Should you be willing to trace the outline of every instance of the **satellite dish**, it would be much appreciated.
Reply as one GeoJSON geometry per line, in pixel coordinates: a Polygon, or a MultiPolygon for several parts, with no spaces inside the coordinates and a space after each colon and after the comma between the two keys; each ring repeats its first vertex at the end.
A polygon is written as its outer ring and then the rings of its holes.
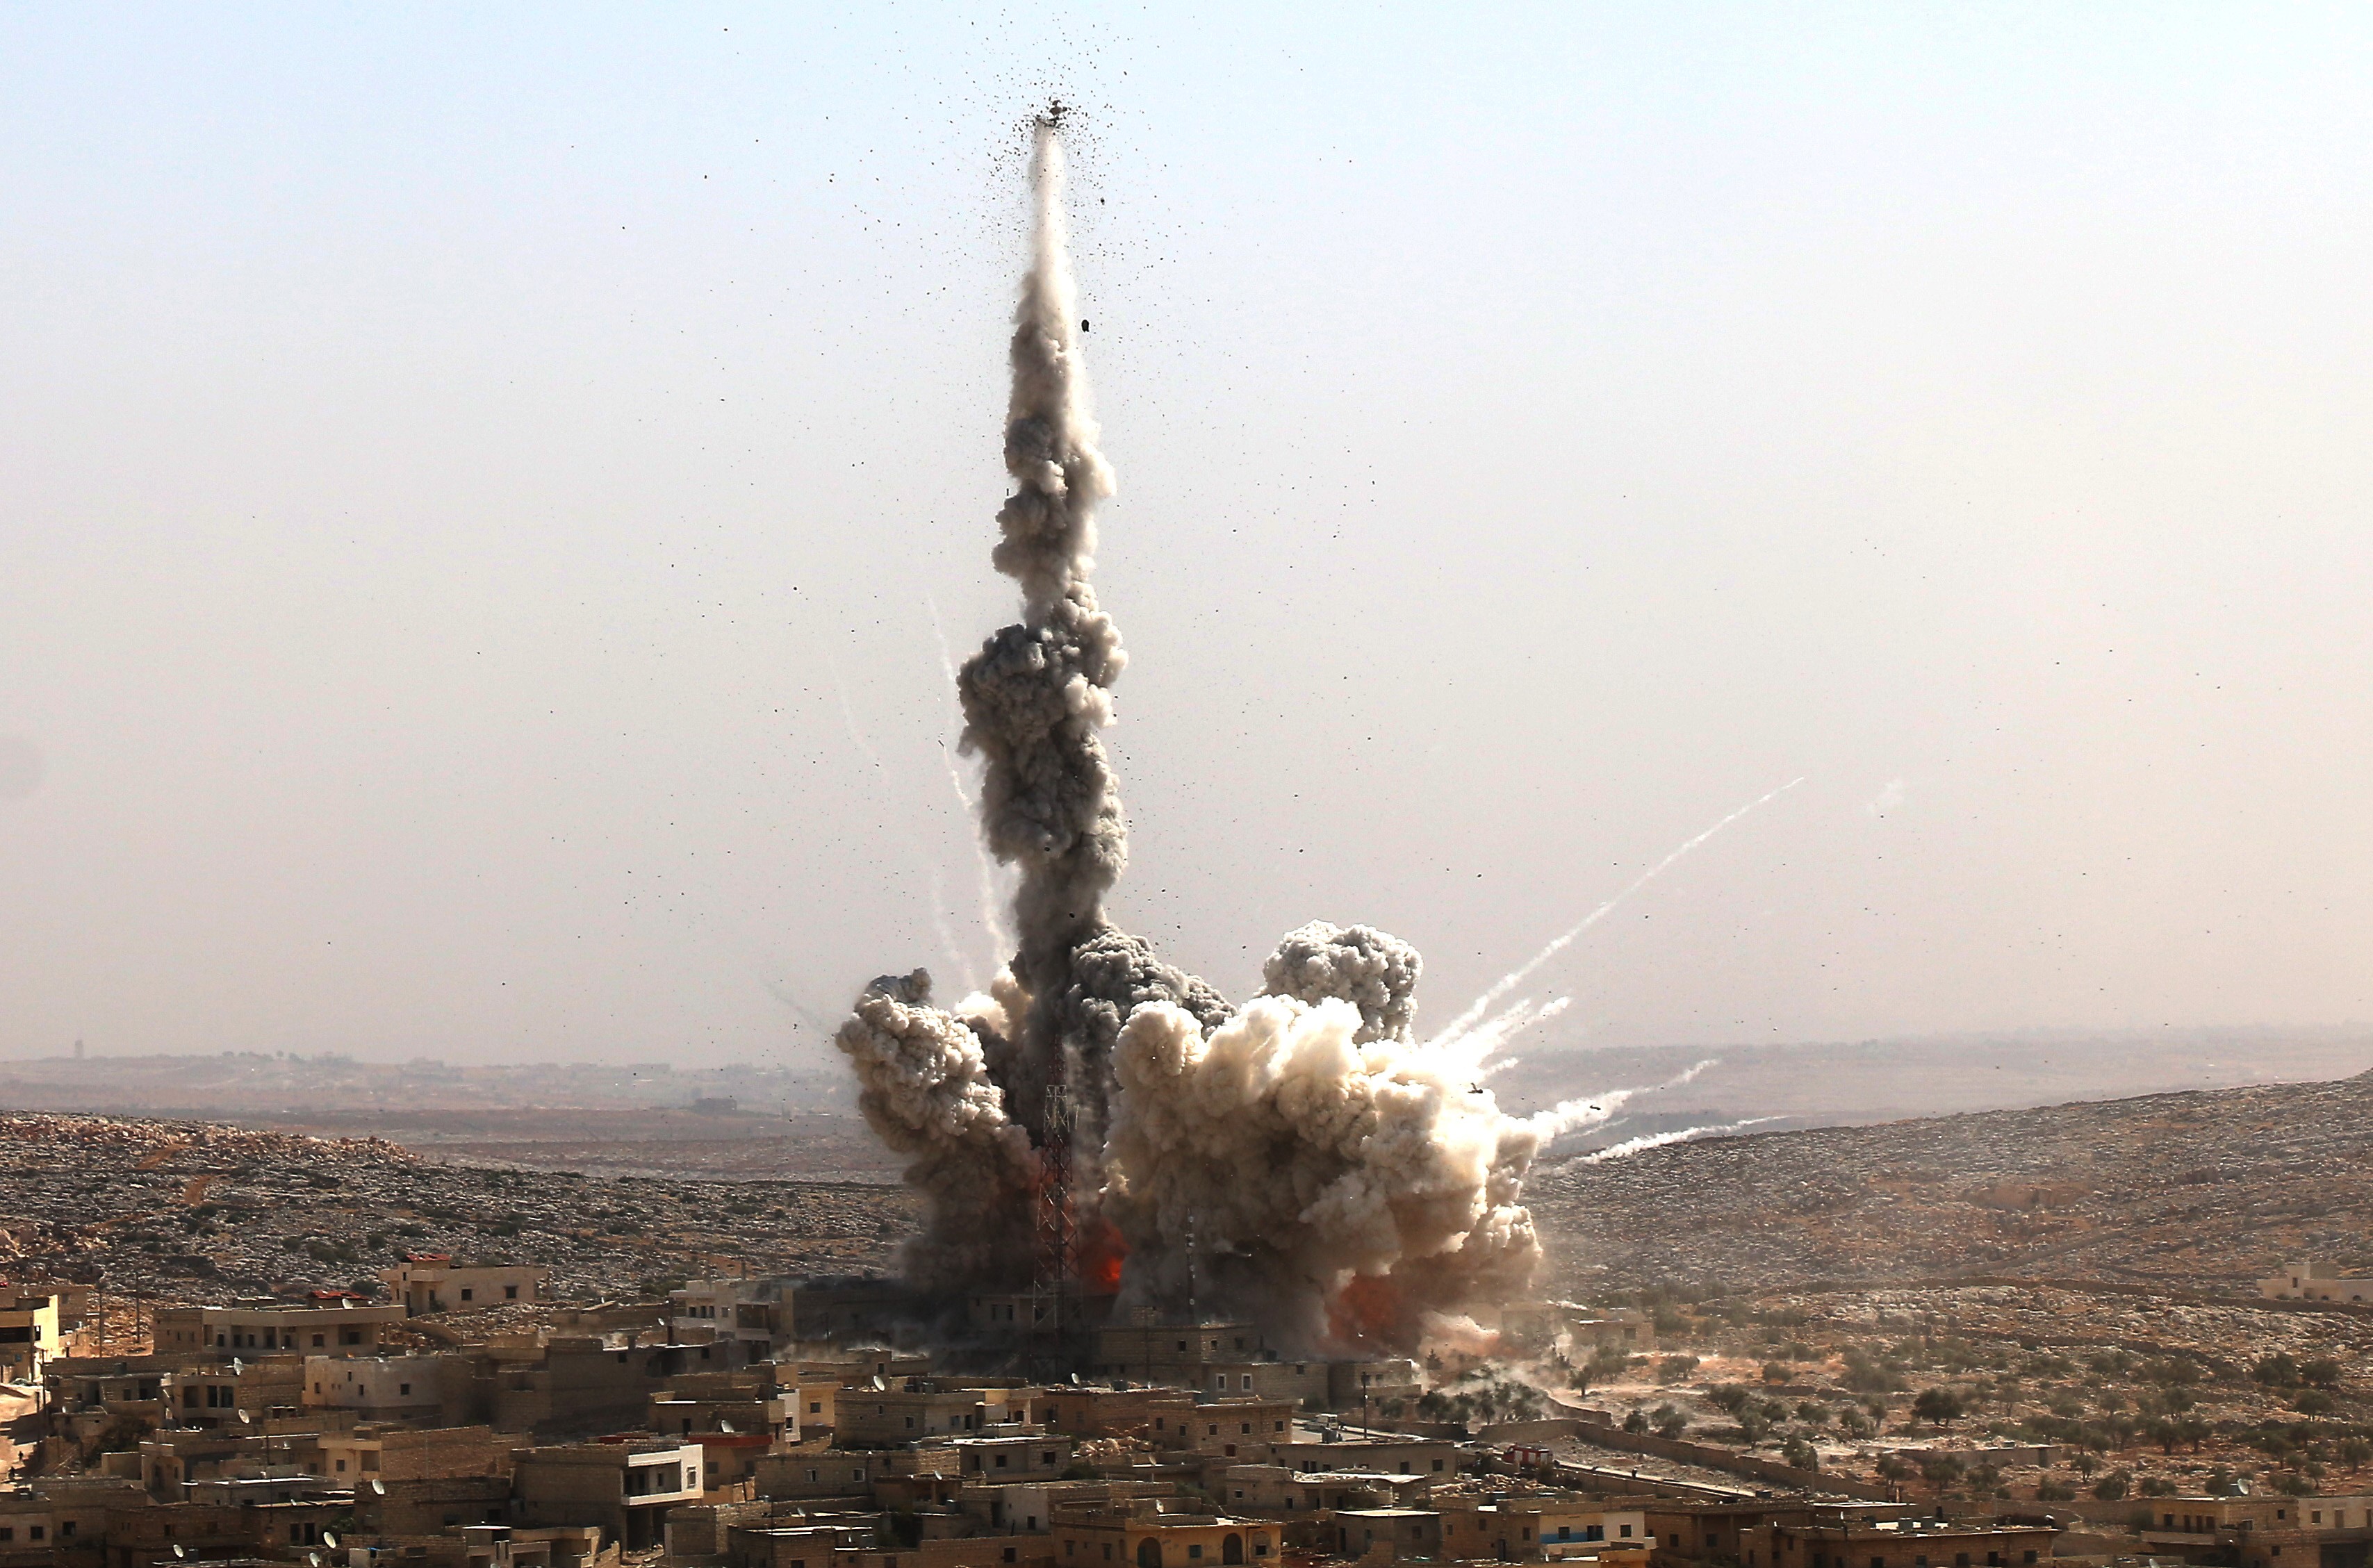
{"type": "Polygon", "coordinates": [[[1070,1374],[1070,1383],[1075,1387],[1080,1386],[1081,1380],[1079,1373],[1075,1371],[1070,1374]]]}
{"type": "Polygon", "coordinates": [[[321,1537],[322,1542],[325,1546],[334,1550],[338,1545],[338,1541],[334,1532],[324,1530],[321,1537]]]}
{"type": "Polygon", "coordinates": [[[182,1546],[177,1543],[171,1549],[173,1556],[177,1559],[182,1559],[186,1557],[186,1553],[182,1546]]]}
{"type": "Polygon", "coordinates": [[[876,1391],[882,1391],[886,1390],[886,1383],[883,1375],[878,1373],[871,1377],[871,1387],[876,1391]]]}
{"type": "Polygon", "coordinates": [[[244,1423],[252,1423],[254,1419],[248,1410],[241,1409],[235,1412],[239,1421],[244,1423]]]}
{"type": "Polygon", "coordinates": [[[720,1418],[719,1423],[719,1432],[726,1434],[735,1434],[735,1429],[730,1422],[720,1418]]]}
{"type": "Polygon", "coordinates": [[[383,1497],[386,1493],[383,1481],[375,1476],[370,1481],[370,1489],[374,1496],[383,1497]]]}
{"type": "Polygon", "coordinates": [[[311,1568],[321,1568],[322,1561],[320,1551],[308,1551],[307,1560],[311,1568]]]}

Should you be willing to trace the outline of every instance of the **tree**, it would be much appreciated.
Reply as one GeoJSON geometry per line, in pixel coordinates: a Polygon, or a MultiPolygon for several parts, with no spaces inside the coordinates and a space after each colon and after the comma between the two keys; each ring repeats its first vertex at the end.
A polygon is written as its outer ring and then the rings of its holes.
{"type": "Polygon", "coordinates": [[[2098,1500],[2113,1503],[2123,1500],[2128,1494],[2132,1479],[2128,1470],[2117,1469],[2103,1475],[2093,1486],[2093,1494],[2098,1500]]]}
{"type": "Polygon", "coordinates": [[[2336,1360],[2330,1358],[2317,1358],[2301,1363],[2298,1370],[2301,1381],[2317,1387],[2328,1389],[2336,1386],[2340,1377],[2340,1366],[2336,1360]]]}
{"type": "Polygon", "coordinates": [[[1936,1424],[1946,1424],[1961,1418],[1965,1413],[1965,1406],[1958,1394],[1948,1388],[1938,1387],[1923,1390],[1913,1400],[1913,1413],[1921,1420],[1936,1424]]]}
{"type": "Polygon", "coordinates": [[[1782,1455],[1784,1463],[1800,1469],[1816,1470],[1820,1467],[1818,1450],[1802,1435],[1791,1434],[1783,1446],[1782,1455]]]}
{"type": "Polygon", "coordinates": [[[1659,1406],[1654,1413],[1655,1429],[1659,1434],[1668,1439],[1678,1439],[1690,1424],[1689,1416],[1677,1408],[1668,1404],[1659,1406]]]}
{"type": "Polygon", "coordinates": [[[2260,1360],[2250,1373],[2254,1380],[2269,1387],[2286,1388],[2297,1387],[2301,1381],[2301,1370],[2298,1363],[2285,1352],[2277,1352],[2260,1360]]]}
{"type": "Polygon", "coordinates": [[[1645,1414],[1635,1407],[1626,1417],[1622,1424],[1622,1430],[1629,1433],[1638,1434],[1646,1433],[1649,1429],[1649,1421],[1645,1414]]]}

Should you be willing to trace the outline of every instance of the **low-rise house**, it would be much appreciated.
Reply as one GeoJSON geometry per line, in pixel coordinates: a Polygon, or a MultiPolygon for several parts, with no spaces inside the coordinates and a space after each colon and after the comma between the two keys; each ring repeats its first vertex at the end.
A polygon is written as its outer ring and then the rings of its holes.
{"type": "Polygon", "coordinates": [[[1742,1532],[1742,1568],[2026,1568],[2052,1560],[2060,1530],[2053,1526],[2007,1524],[1991,1520],[1954,1521],[1906,1517],[1876,1520],[1849,1519],[1840,1523],[1781,1523],[1758,1526],[1742,1532]]]}
{"type": "Polygon", "coordinates": [[[405,1316],[401,1306],[315,1305],[293,1306],[272,1301],[219,1306],[162,1307],[155,1314],[153,1340],[156,1353],[193,1360],[226,1361],[274,1352],[319,1355],[369,1355],[380,1352],[380,1328],[405,1316]]]}
{"type": "Polygon", "coordinates": [[[667,1511],[673,1504],[700,1502],[705,1487],[705,1464],[699,1445],[660,1441],[586,1444],[523,1449],[514,1453],[512,1487],[519,1521],[532,1525],[593,1524],[630,1552],[662,1545],[667,1511]]]}
{"type": "Polygon", "coordinates": [[[1063,1568],[1182,1568],[1267,1562],[1278,1557],[1281,1540],[1279,1527],[1270,1521],[1218,1514],[1196,1513],[1155,1501],[1139,1501],[1124,1507],[1105,1504],[1058,1506],[1053,1522],[1054,1561],[1063,1568]]]}
{"type": "Polygon", "coordinates": [[[42,1378],[50,1359],[63,1352],[61,1298],[52,1292],[0,1287],[0,1382],[38,1383],[42,1378]]]}
{"type": "Polygon", "coordinates": [[[913,1386],[895,1389],[844,1390],[838,1401],[835,1432],[836,1443],[855,1446],[908,1444],[929,1436],[976,1433],[986,1427],[1029,1421],[1035,1389],[985,1388],[915,1382],[913,1386]]]}
{"type": "Polygon", "coordinates": [[[1397,1557],[1435,1560],[1444,1556],[1443,1517],[1436,1510],[1381,1507],[1338,1510],[1333,1516],[1337,1550],[1344,1557],[1364,1557],[1383,1544],[1397,1557]]]}
{"type": "Polygon", "coordinates": [[[2328,1266],[2304,1259],[2285,1263],[2280,1272],[2258,1281],[2262,1296],[2271,1299],[2290,1299],[2335,1302],[2373,1302],[2373,1278],[2349,1278],[2337,1276],[2328,1266]]]}
{"type": "Polygon", "coordinates": [[[535,1302],[546,1299],[552,1270],[542,1265],[459,1265],[447,1254],[411,1254],[401,1263],[380,1271],[380,1278],[408,1316],[418,1316],[518,1302],[535,1302]]]}

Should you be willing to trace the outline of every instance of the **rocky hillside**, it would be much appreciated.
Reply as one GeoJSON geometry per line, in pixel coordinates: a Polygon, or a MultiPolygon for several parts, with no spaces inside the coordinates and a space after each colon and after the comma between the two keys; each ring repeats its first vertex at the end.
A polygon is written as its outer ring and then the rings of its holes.
{"type": "Polygon", "coordinates": [[[911,1221],[903,1188],[824,1183],[590,1177],[573,1173],[469,1167],[433,1161],[380,1139],[322,1139],[190,1122],[0,1112],[0,1275],[76,1277],[167,1300],[350,1286],[409,1250],[446,1251],[467,1259],[533,1261],[553,1265],[561,1294],[588,1300],[625,1295],[660,1280],[732,1270],[836,1272],[883,1266],[911,1221]]]}
{"type": "Polygon", "coordinates": [[[2345,1266],[2373,1266],[2373,1073],[2332,1082],[2280,1084],[1717,1140],[1667,1146],[1598,1164],[1572,1161],[1537,1175],[1526,1192],[1552,1254],[1551,1287],[1569,1291],[1696,1281],[1759,1289],[1981,1276],[2081,1280],[2217,1293],[2246,1292],[2284,1259],[2307,1255],[2345,1266]]]}

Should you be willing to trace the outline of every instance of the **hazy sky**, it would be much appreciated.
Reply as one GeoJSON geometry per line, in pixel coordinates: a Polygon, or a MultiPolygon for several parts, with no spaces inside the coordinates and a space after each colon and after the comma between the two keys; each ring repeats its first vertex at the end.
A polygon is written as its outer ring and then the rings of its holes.
{"type": "Polygon", "coordinates": [[[2130,6],[883,7],[8,7],[0,39],[0,1055],[233,1048],[498,1058],[812,1059],[823,1018],[883,970],[986,968],[975,860],[944,760],[954,729],[931,606],[959,654],[1011,611],[986,558],[999,497],[1003,336],[1023,242],[1019,120],[1049,91],[1091,107],[1076,202],[1099,407],[1122,493],[1106,513],[1100,585],[1132,649],[1114,741],[1135,834],[1118,913],[1236,995],[1280,932],[1312,917],[1375,922],[1423,947],[1433,1021],[1710,822],[1800,775],[1539,972],[1564,1040],[1771,1042],[1949,1030],[2364,1020],[2373,908],[2373,11],[2155,4],[2130,6]]]}

